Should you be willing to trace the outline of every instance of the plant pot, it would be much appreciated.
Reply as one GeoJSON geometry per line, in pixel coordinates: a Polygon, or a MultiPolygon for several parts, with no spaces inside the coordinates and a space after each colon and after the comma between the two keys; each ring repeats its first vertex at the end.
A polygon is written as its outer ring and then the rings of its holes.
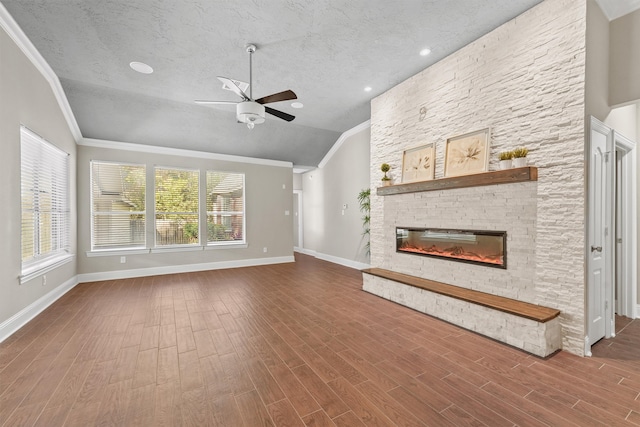
{"type": "Polygon", "coordinates": [[[392,180],[383,180],[382,183],[384,187],[389,186],[391,186],[393,184],[392,180]]]}
{"type": "Polygon", "coordinates": [[[500,170],[510,169],[512,166],[512,159],[508,159],[506,160],[500,160],[499,164],[500,170]]]}
{"type": "Polygon", "coordinates": [[[526,157],[522,157],[520,158],[514,158],[513,161],[513,167],[516,168],[525,167],[527,164],[527,159],[526,157]]]}

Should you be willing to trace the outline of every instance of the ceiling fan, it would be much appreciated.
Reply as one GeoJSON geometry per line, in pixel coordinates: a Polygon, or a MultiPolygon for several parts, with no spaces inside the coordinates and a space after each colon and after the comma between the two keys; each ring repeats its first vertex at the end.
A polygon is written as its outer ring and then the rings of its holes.
{"type": "Polygon", "coordinates": [[[249,96],[244,92],[234,80],[220,76],[216,77],[223,83],[225,87],[232,91],[242,98],[242,101],[235,102],[231,101],[220,101],[196,100],[195,102],[199,104],[236,104],[236,115],[238,122],[247,124],[249,129],[253,129],[255,125],[265,122],[265,112],[289,122],[294,120],[295,116],[289,114],[264,105],[270,103],[283,101],[297,99],[296,95],[293,91],[289,90],[273,94],[254,100],[252,93],[252,56],[258,48],[253,44],[248,44],[245,49],[249,54],[249,96]]]}

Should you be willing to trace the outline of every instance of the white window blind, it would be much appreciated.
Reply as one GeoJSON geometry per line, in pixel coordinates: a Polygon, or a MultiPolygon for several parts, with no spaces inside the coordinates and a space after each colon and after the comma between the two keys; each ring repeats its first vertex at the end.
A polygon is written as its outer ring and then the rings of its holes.
{"type": "Polygon", "coordinates": [[[98,250],[144,248],[146,243],[145,233],[146,207],[145,202],[146,180],[146,167],[142,165],[91,161],[91,188],[92,250],[98,250]]]}
{"type": "Polygon", "coordinates": [[[199,171],[180,169],[155,167],[155,218],[156,246],[181,245],[199,245],[199,171]]]}
{"type": "Polygon", "coordinates": [[[70,213],[69,190],[69,158],[67,154],[23,126],[20,130],[21,140],[21,210],[22,214],[21,229],[22,272],[23,276],[51,264],[60,258],[69,255],[69,229],[70,213]]]}
{"type": "Polygon", "coordinates": [[[206,177],[207,193],[206,203],[207,215],[207,243],[212,244],[226,242],[245,242],[244,197],[244,174],[211,171],[207,171],[206,177]]]}

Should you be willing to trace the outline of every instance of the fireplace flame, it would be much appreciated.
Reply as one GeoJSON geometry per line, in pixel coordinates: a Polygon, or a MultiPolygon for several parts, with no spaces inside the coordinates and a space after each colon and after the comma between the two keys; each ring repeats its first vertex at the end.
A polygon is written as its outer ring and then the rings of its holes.
{"type": "Polygon", "coordinates": [[[444,257],[492,264],[499,265],[503,265],[503,256],[500,254],[495,254],[483,255],[468,251],[459,246],[454,246],[447,248],[441,249],[434,245],[428,248],[424,248],[405,244],[398,248],[399,251],[444,257]]]}

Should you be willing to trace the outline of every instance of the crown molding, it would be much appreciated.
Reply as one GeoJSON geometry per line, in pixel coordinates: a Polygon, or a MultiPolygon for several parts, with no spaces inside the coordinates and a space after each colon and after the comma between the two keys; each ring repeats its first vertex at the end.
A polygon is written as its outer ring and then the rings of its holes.
{"type": "Polygon", "coordinates": [[[317,168],[323,168],[340,148],[347,138],[360,132],[371,127],[371,122],[372,121],[368,120],[348,130],[341,134],[341,135],[319,164],[317,168]]]}
{"type": "Polygon", "coordinates": [[[82,135],[78,125],[59,80],[56,74],[28,38],[13,18],[6,9],[2,3],[0,3],[0,28],[2,28],[48,82],[57,101],[70,130],[77,144],[82,139],[82,135]]]}
{"type": "Polygon", "coordinates": [[[129,151],[187,157],[194,157],[202,159],[208,159],[249,164],[253,164],[289,168],[293,168],[293,163],[291,162],[256,158],[221,154],[191,150],[132,143],[84,138],[77,144],[82,146],[129,151]]]}

